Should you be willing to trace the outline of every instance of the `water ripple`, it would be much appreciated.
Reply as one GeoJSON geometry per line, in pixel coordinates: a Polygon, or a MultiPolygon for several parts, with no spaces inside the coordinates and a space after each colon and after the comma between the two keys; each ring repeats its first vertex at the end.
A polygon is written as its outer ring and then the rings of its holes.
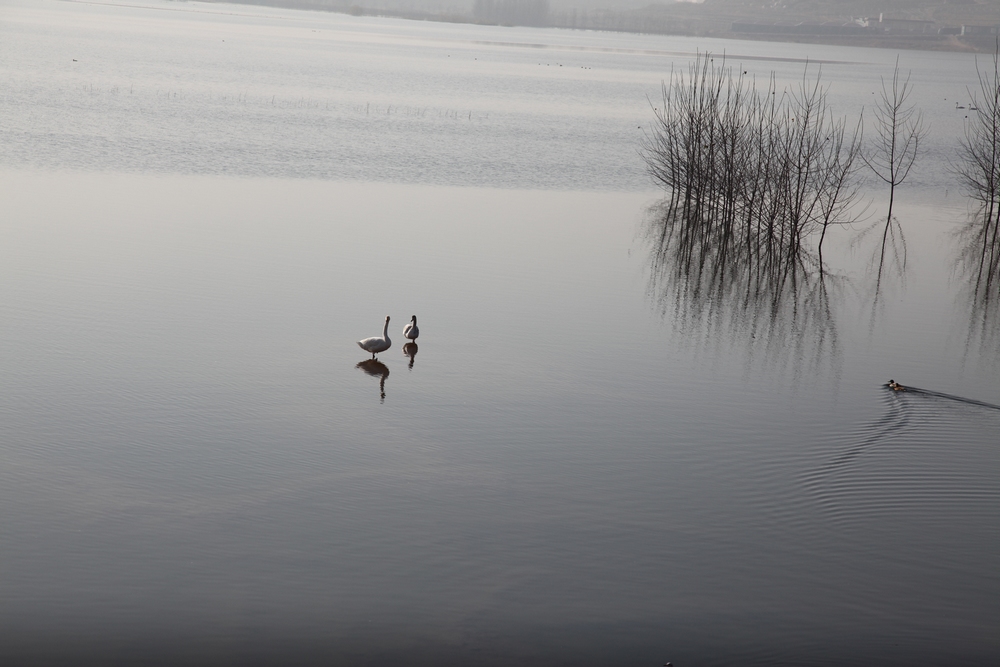
{"type": "Polygon", "coordinates": [[[912,388],[905,392],[886,391],[882,398],[884,415],[870,423],[832,435],[821,445],[822,451],[835,452],[825,462],[801,475],[799,482],[821,511],[836,522],[855,522],[871,515],[919,514],[923,521],[947,522],[957,515],[968,518],[989,512],[1000,500],[992,465],[984,465],[983,457],[995,457],[995,447],[989,447],[991,434],[1000,433],[1000,407],[988,403],[928,390],[912,388]]]}

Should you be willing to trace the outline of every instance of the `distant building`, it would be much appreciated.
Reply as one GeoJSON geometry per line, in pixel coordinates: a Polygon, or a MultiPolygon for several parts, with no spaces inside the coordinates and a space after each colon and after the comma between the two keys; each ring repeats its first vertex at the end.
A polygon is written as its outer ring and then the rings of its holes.
{"type": "Polygon", "coordinates": [[[987,36],[1000,34],[1000,27],[996,26],[972,25],[962,25],[960,34],[964,36],[987,36]]]}
{"type": "Polygon", "coordinates": [[[849,22],[835,22],[813,23],[800,22],[796,23],[766,23],[732,22],[731,31],[736,33],[759,34],[827,35],[857,35],[870,33],[868,29],[851,21],[849,22]]]}
{"type": "Polygon", "coordinates": [[[937,34],[936,21],[931,21],[904,19],[898,19],[886,17],[880,12],[877,23],[870,18],[867,19],[868,25],[882,32],[892,34],[937,34]]]}
{"type": "Polygon", "coordinates": [[[473,17],[477,20],[485,23],[506,25],[543,26],[548,25],[550,9],[548,0],[475,0],[473,7],[473,17]]]}

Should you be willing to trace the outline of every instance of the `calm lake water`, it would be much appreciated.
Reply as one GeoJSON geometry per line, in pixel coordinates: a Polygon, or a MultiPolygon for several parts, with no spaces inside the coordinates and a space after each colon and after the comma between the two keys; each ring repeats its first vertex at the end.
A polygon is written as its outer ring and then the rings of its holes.
{"type": "MultiPolygon", "coordinates": [[[[647,229],[658,198],[637,149],[665,77],[706,49],[759,76],[790,84],[818,62],[838,113],[856,114],[892,70],[895,51],[428,23],[193,2],[90,3],[12,0],[0,8],[0,531],[0,652],[4,664],[663,665],[986,665],[1000,660],[1000,333],[994,305],[973,300],[956,237],[971,209],[950,171],[976,69],[970,54],[899,53],[930,127],[926,152],[896,200],[908,248],[906,275],[889,277],[874,303],[870,239],[855,242],[863,225],[835,231],[827,260],[836,270],[821,308],[800,294],[765,312],[720,298],[675,292],[652,272],[647,229]],[[393,345],[372,364],[354,341],[379,334],[388,314],[393,345]],[[416,355],[403,355],[401,329],[414,313],[422,326],[416,355]],[[883,386],[890,377],[928,392],[892,393],[883,386]]],[[[865,187],[872,221],[884,214],[885,193],[874,182],[865,187]]]]}

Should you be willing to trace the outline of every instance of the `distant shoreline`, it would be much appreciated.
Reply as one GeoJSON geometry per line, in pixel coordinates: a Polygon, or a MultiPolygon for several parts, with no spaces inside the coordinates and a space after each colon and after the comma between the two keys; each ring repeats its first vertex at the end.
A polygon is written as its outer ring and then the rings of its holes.
{"type": "Polygon", "coordinates": [[[994,38],[986,39],[979,38],[965,39],[952,35],[944,36],[900,36],[896,37],[880,36],[856,36],[761,35],[729,33],[712,36],[727,39],[737,39],[749,41],[764,41],[786,43],[804,43],[888,49],[982,53],[993,53],[995,46],[994,38]]]}
{"type": "Polygon", "coordinates": [[[737,32],[730,30],[714,28],[686,30],[650,30],[634,29],[627,26],[573,25],[553,15],[545,24],[531,25],[486,21],[466,14],[364,7],[358,5],[338,4],[325,0],[220,0],[240,4],[320,11],[350,15],[395,18],[411,20],[507,27],[532,27],[652,35],[693,37],[785,43],[817,44],[903,50],[941,51],[975,53],[993,53],[997,45],[997,36],[984,35],[856,34],[836,34],[812,35],[806,34],[737,32]]]}

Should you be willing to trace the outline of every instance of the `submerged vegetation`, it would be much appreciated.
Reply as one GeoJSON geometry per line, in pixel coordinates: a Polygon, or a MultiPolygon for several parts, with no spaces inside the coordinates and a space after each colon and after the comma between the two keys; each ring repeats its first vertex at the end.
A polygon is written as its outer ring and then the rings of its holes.
{"type": "Polygon", "coordinates": [[[745,340],[755,340],[770,348],[802,345],[801,331],[810,330],[817,358],[832,358],[837,346],[822,255],[823,245],[831,226],[852,222],[858,193],[856,173],[861,146],[861,128],[833,116],[827,105],[827,89],[805,75],[793,91],[778,91],[773,77],[759,90],[755,80],[706,55],[698,58],[686,74],[674,72],[662,91],[662,107],[655,107],[656,129],[644,139],[643,153],[652,176],[669,194],[652,212],[646,232],[652,248],[651,288],[664,314],[670,311],[681,328],[727,329],[745,340]]]}
{"type": "Polygon", "coordinates": [[[1000,287],[1000,49],[994,53],[991,70],[977,69],[980,86],[979,95],[973,94],[975,113],[970,117],[960,149],[961,159],[957,168],[958,176],[977,207],[972,220],[962,235],[965,240],[963,256],[977,260],[972,262],[974,279],[977,289],[997,291],[1000,287]]]}
{"type": "MultiPolygon", "coordinates": [[[[918,158],[926,132],[920,112],[909,103],[910,78],[900,76],[898,62],[870,116],[873,128],[863,143],[864,112],[856,124],[832,114],[818,74],[810,79],[808,66],[797,86],[778,91],[773,75],[761,88],[756,80],[705,53],[684,71],[673,71],[662,89],[661,105],[654,104],[655,124],[643,140],[642,152],[652,177],[666,191],[666,198],[651,210],[646,232],[651,248],[651,289],[665,315],[671,312],[678,328],[724,328],[747,339],[764,338],[764,345],[797,343],[797,334],[807,330],[817,347],[836,346],[836,334],[830,305],[831,277],[822,255],[830,230],[859,221],[860,168],[866,167],[889,187],[888,206],[884,220],[851,235],[857,240],[878,229],[881,240],[873,259],[874,309],[887,260],[903,275],[906,249],[902,228],[892,212],[897,190],[918,158]]],[[[969,285],[975,338],[1000,341],[1000,122],[1000,45],[989,69],[979,71],[979,92],[971,93],[970,113],[955,169],[977,208],[961,232],[960,270],[969,285]]]]}
{"type": "Polygon", "coordinates": [[[887,246],[892,249],[894,264],[901,274],[905,271],[906,255],[905,239],[900,225],[893,215],[896,188],[906,180],[920,151],[920,145],[927,132],[921,114],[909,101],[912,90],[908,74],[904,81],[900,79],[898,56],[890,85],[882,80],[881,95],[873,110],[874,122],[874,138],[869,148],[861,153],[862,159],[874,175],[890,187],[887,210],[877,262],[876,300],[886,258],[887,246]]]}
{"type": "Polygon", "coordinates": [[[745,264],[758,278],[808,268],[822,269],[822,244],[831,225],[850,221],[857,190],[853,176],[860,149],[860,125],[850,132],[845,119],[834,118],[827,106],[827,90],[820,85],[818,76],[812,83],[805,75],[795,91],[777,91],[773,76],[762,91],[746,73],[733,75],[732,68],[706,54],[692,64],[687,75],[674,71],[662,90],[662,107],[655,107],[656,127],[643,141],[643,153],[653,178],[668,191],[668,218],[683,226],[680,237],[692,232],[711,239],[723,262],[745,264]],[[815,246],[817,260],[806,250],[815,246]]]}
{"type": "Polygon", "coordinates": [[[992,59],[992,67],[984,70],[977,67],[979,91],[972,94],[972,110],[960,148],[960,159],[955,169],[968,194],[976,205],[968,221],[958,233],[960,245],[958,268],[966,280],[970,313],[970,341],[978,338],[980,345],[996,350],[1000,337],[1000,40],[992,59]]]}

